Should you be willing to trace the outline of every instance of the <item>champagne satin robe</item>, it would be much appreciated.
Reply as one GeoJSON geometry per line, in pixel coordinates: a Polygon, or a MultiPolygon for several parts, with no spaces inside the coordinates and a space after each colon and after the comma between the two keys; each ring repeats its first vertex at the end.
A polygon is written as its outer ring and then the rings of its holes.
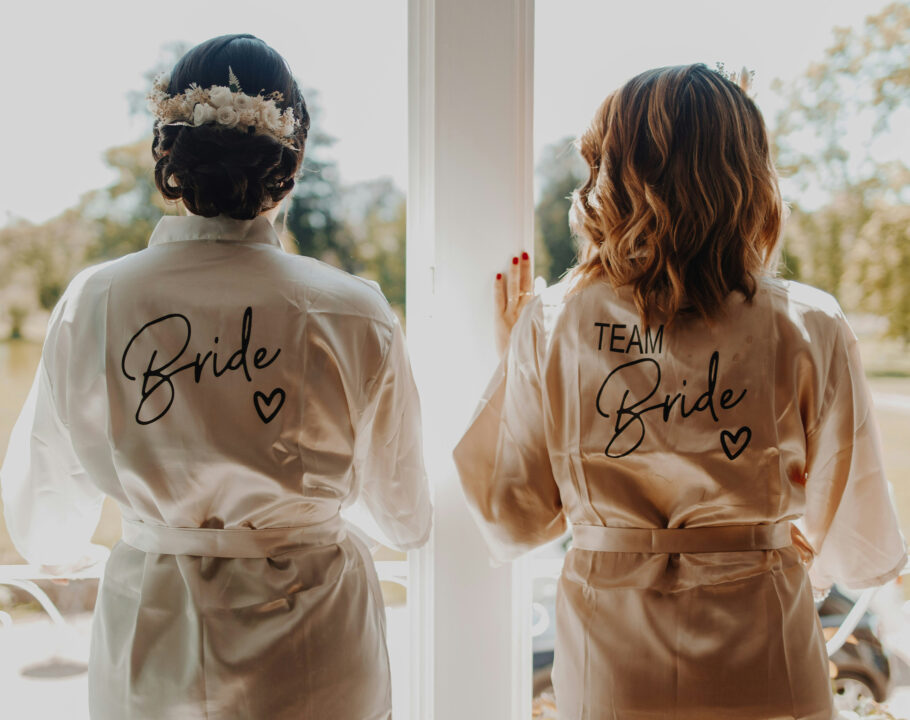
{"type": "Polygon", "coordinates": [[[90,714],[95,720],[285,719],[386,720],[391,708],[384,607],[376,572],[364,542],[338,513],[359,498],[387,542],[405,550],[426,542],[432,515],[422,457],[419,405],[400,325],[376,286],[317,261],[283,252],[267,219],[165,217],[157,226],[146,250],[85,270],[73,280],[53,313],[34,385],[12,435],[0,478],[8,530],[21,554],[31,562],[58,565],[77,562],[96,526],[104,494],[118,501],[125,533],[111,553],[96,606],[89,669],[90,714]]]}
{"type": "Polygon", "coordinates": [[[554,685],[561,720],[601,720],[777,718],[830,719],[833,705],[824,643],[812,596],[837,582],[860,589],[893,579],[906,564],[905,546],[882,470],[878,433],[854,335],[834,299],[806,285],[765,278],[751,304],[735,293],[714,326],[689,317],[669,326],[643,327],[628,291],[599,281],[571,294],[558,284],[530,303],[515,326],[508,351],[454,455],[466,496],[496,557],[506,561],[573,528],[575,537],[558,584],[554,685]]]}

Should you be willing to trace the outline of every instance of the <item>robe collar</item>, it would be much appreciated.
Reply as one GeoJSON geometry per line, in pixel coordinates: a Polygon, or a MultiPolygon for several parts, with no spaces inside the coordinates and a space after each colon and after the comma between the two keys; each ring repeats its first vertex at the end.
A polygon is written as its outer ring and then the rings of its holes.
{"type": "Polygon", "coordinates": [[[187,241],[208,241],[254,243],[261,243],[280,248],[280,241],[271,223],[267,218],[260,216],[250,220],[239,220],[222,215],[210,218],[191,215],[189,216],[163,216],[158,222],[149,240],[149,247],[169,243],[187,241]]]}

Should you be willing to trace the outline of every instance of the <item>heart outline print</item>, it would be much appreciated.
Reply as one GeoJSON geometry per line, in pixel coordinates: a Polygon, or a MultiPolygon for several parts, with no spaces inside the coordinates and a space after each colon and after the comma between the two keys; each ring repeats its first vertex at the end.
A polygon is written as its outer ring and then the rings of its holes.
{"type": "Polygon", "coordinates": [[[720,438],[722,448],[728,459],[733,460],[737,458],[746,448],[750,443],[752,435],[751,429],[747,426],[743,426],[734,433],[727,430],[721,431],[720,438]],[[740,438],[745,432],[745,437],[740,446],[740,438]]]}
{"type": "Polygon", "coordinates": [[[267,395],[259,390],[255,391],[253,398],[256,411],[263,423],[267,424],[273,420],[283,406],[286,398],[286,393],[282,388],[277,387],[267,395]],[[279,400],[273,410],[271,406],[277,394],[279,400]]]}

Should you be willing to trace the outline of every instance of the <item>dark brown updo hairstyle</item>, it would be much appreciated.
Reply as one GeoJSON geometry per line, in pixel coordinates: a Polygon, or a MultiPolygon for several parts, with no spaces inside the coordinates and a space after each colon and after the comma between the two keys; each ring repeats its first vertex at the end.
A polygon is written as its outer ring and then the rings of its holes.
{"type": "Polygon", "coordinates": [[[289,138],[289,148],[272,136],[242,127],[229,128],[213,123],[198,126],[155,123],[152,151],[155,162],[156,187],[167,200],[181,200],[192,214],[208,217],[225,215],[238,219],[251,219],[276,206],[293,188],[303,157],[309,126],[309,117],[303,96],[286,62],[275,50],[253,35],[236,34],[217,37],[195,46],[179,60],[172,72],[167,92],[172,96],[181,94],[194,83],[202,88],[229,85],[229,67],[245,93],[252,95],[279,92],[283,99],[277,103],[280,111],[291,108],[299,123],[295,135],[289,138]]]}

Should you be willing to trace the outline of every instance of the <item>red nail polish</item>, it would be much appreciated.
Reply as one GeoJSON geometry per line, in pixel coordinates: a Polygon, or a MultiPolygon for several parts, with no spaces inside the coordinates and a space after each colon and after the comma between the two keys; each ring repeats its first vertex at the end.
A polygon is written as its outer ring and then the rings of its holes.
{"type": "Polygon", "coordinates": [[[518,257],[513,257],[512,262],[514,264],[518,264],[519,260],[518,257]]]}
{"type": "Polygon", "coordinates": [[[529,255],[527,252],[523,252],[522,254],[522,258],[523,260],[527,260],[529,259],[529,255]]]}
{"type": "Polygon", "coordinates": [[[496,278],[498,280],[500,280],[502,278],[502,274],[501,273],[497,273],[496,278]]]}

